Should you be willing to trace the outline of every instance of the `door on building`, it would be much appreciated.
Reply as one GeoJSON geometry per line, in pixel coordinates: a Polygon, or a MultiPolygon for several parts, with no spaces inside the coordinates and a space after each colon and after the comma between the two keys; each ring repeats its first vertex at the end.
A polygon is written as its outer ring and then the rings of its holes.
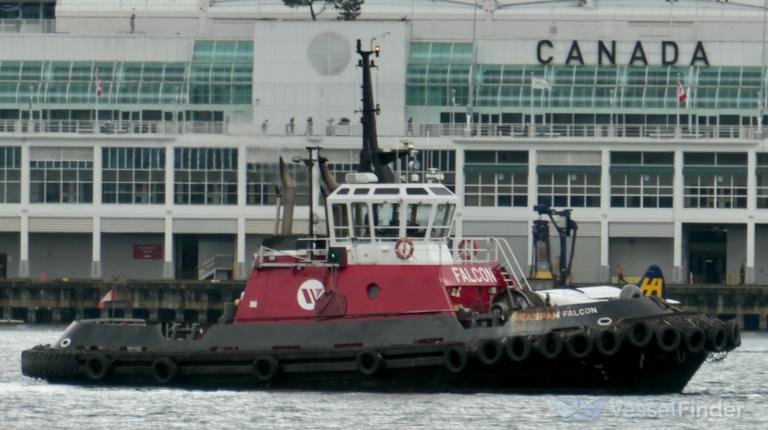
{"type": "Polygon", "coordinates": [[[4,253],[0,253],[0,279],[5,279],[7,276],[7,254],[4,253]]]}
{"type": "Polygon", "coordinates": [[[175,240],[176,262],[176,274],[177,279],[198,279],[198,235],[177,235],[175,240]]]}
{"type": "Polygon", "coordinates": [[[725,282],[727,247],[727,230],[714,226],[691,228],[688,233],[689,265],[689,269],[693,277],[693,282],[698,283],[719,284],[725,282]]]}

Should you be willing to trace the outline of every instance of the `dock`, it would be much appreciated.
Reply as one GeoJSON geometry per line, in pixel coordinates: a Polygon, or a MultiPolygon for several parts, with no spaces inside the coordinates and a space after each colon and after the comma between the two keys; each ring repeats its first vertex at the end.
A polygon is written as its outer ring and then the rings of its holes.
{"type": "MultiPolygon", "coordinates": [[[[223,313],[225,303],[231,303],[240,296],[245,283],[233,281],[126,281],[115,283],[86,280],[56,281],[0,280],[0,320],[10,320],[30,324],[65,324],[77,319],[90,318],[100,318],[109,316],[146,319],[150,322],[183,322],[214,323],[223,313]],[[102,297],[113,288],[116,292],[116,301],[99,309],[98,304],[102,297]]],[[[736,319],[745,330],[768,331],[768,286],[680,285],[667,285],[667,296],[681,302],[681,309],[700,312],[723,319],[736,319]]]]}

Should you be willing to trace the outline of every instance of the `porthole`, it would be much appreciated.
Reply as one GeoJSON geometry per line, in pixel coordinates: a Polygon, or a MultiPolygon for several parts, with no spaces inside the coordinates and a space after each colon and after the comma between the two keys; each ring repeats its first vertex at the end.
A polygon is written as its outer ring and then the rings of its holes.
{"type": "Polygon", "coordinates": [[[378,296],[380,291],[380,287],[377,284],[374,283],[370,284],[366,287],[367,294],[369,299],[374,299],[378,296]]]}

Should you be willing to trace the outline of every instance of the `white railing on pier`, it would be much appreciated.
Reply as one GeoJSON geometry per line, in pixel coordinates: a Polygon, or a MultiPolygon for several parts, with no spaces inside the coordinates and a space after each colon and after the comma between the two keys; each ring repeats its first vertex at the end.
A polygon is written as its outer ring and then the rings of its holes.
{"type": "Polygon", "coordinates": [[[753,140],[762,139],[764,133],[760,128],[744,125],[636,125],[622,124],[618,125],[602,124],[539,124],[533,125],[520,123],[498,124],[474,124],[468,128],[463,124],[441,124],[415,124],[405,130],[405,135],[419,137],[494,137],[517,138],[602,138],[606,139],[617,138],[702,140],[726,139],[753,140]]]}
{"type": "Polygon", "coordinates": [[[36,134],[59,133],[122,135],[141,134],[159,134],[164,135],[187,134],[229,134],[228,125],[223,121],[156,121],[134,120],[116,120],[112,121],[104,120],[97,121],[93,120],[58,120],[52,119],[38,120],[6,120],[0,120],[0,133],[32,133],[36,134]]]}

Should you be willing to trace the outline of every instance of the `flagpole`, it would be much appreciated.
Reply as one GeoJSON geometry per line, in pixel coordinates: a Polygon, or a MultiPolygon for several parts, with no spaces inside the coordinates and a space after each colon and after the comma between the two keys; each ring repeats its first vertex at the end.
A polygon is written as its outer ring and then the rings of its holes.
{"type": "Polygon", "coordinates": [[[533,71],[530,74],[530,124],[529,137],[534,137],[535,135],[534,128],[535,124],[534,113],[534,87],[533,78],[534,80],[533,71]]]}
{"type": "Polygon", "coordinates": [[[99,121],[99,100],[98,87],[99,83],[98,68],[96,68],[95,71],[96,75],[95,84],[96,87],[94,92],[96,97],[95,98],[95,132],[100,132],[99,121]]]}

